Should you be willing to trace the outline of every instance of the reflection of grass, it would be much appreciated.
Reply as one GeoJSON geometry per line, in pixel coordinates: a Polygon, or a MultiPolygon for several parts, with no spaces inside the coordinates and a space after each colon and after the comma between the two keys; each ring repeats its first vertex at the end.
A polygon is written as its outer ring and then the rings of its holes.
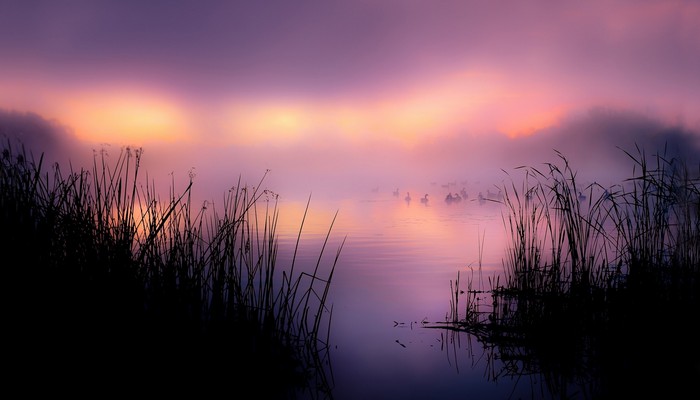
{"type": "Polygon", "coordinates": [[[626,152],[635,164],[632,178],[611,189],[594,184],[581,189],[565,156],[559,155],[562,166],[547,163],[545,171],[526,167],[522,188],[514,184],[504,189],[504,224],[512,240],[506,254],[504,285],[494,282],[489,292],[489,311],[482,311],[487,304],[473,302],[480,293],[469,282],[465,295],[469,299],[464,310],[456,309],[459,282],[452,288],[451,310],[447,327],[473,333],[487,345],[513,374],[541,373],[548,390],[558,396],[593,398],[644,392],[651,386],[670,391],[685,390],[700,374],[697,345],[700,283],[700,192],[696,179],[681,160],[655,156],[655,165],[650,165],[641,149],[636,155],[626,152]]]}
{"type": "Polygon", "coordinates": [[[321,267],[321,254],[315,266],[291,266],[289,270],[278,271],[276,228],[277,219],[276,194],[258,187],[234,186],[224,198],[222,210],[206,205],[197,210],[191,203],[192,179],[181,195],[172,190],[164,203],[149,185],[138,185],[141,150],[124,149],[112,166],[104,155],[96,157],[92,170],[64,174],[56,164],[51,174],[42,171],[42,161],[29,160],[24,152],[15,153],[9,143],[0,156],[0,219],[3,235],[0,246],[4,259],[4,291],[8,298],[4,324],[14,342],[13,371],[28,382],[57,378],[50,381],[77,391],[87,384],[116,388],[141,388],[144,383],[163,391],[233,389],[265,379],[269,384],[252,387],[256,393],[280,394],[297,390],[329,391],[330,385],[326,379],[327,353],[324,316],[330,321],[326,300],[336,261],[325,273],[321,267]]]}

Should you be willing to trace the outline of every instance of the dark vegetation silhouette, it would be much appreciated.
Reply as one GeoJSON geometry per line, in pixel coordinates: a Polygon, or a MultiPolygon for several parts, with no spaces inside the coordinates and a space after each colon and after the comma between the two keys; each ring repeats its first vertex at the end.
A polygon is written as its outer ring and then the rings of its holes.
{"type": "Polygon", "coordinates": [[[700,165],[687,165],[684,159],[666,156],[663,148],[650,161],[643,148],[636,147],[636,152],[622,151],[634,164],[631,178],[607,188],[595,182],[582,187],[573,168],[563,154],[557,152],[558,162],[545,164],[542,168],[520,167],[525,176],[503,186],[503,225],[512,240],[505,254],[503,280],[491,278],[484,282],[480,266],[473,268],[465,289],[458,273],[451,287],[450,309],[445,322],[429,326],[449,329],[453,334],[468,333],[483,343],[490,379],[531,380],[533,398],[602,399],[642,397],[654,392],[670,398],[681,398],[695,392],[700,373],[700,223],[700,165]]]}
{"type": "MultiPolygon", "coordinates": [[[[63,169],[57,162],[62,155],[81,156],[67,129],[35,114],[0,111],[0,134],[9,136],[0,156],[0,245],[2,254],[3,334],[6,380],[28,391],[107,393],[151,390],[158,394],[229,390],[241,394],[251,387],[261,396],[292,397],[300,392],[307,397],[329,397],[332,380],[327,352],[331,313],[325,302],[335,264],[322,268],[320,255],[317,265],[277,265],[275,192],[237,183],[223,200],[223,208],[192,204],[192,180],[180,193],[173,189],[162,199],[148,180],[140,185],[141,149],[123,148],[113,163],[104,151],[97,152],[88,170],[63,169]]],[[[484,346],[491,379],[532,379],[533,398],[606,398],[645,394],[652,389],[666,390],[669,396],[688,390],[700,379],[698,316],[699,222],[697,153],[696,139],[685,130],[665,127],[647,117],[598,109],[583,117],[522,140],[498,142],[496,147],[520,146],[519,157],[545,157],[541,150],[556,145],[576,154],[576,165],[610,175],[631,160],[633,176],[616,185],[582,182],[562,153],[544,168],[522,167],[524,180],[502,188],[503,197],[479,200],[501,202],[505,208],[504,225],[513,239],[504,259],[505,280],[484,282],[479,268],[464,288],[459,275],[451,284],[450,314],[440,328],[476,336],[484,346]],[[619,163],[600,165],[600,154],[609,154],[606,144],[613,140],[628,143],[641,138],[643,146],[618,158],[619,163]],[[654,148],[664,139],[674,155],[658,154],[650,163],[641,148],[654,148]],[[587,146],[592,143],[604,143],[594,150],[587,146]]],[[[420,150],[424,157],[481,146],[465,135],[460,141],[420,150]]]]}
{"type": "Polygon", "coordinates": [[[46,169],[41,155],[36,159],[9,139],[0,152],[0,209],[3,309],[5,379],[27,393],[46,390],[52,393],[88,394],[99,397],[118,393],[189,394],[237,394],[253,392],[262,398],[329,398],[332,386],[328,353],[331,310],[326,301],[340,247],[329,266],[321,262],[322,253],[315,265],[278,265],[276,193],[262,188],[263,179],[254,187],[238,183],[227,192],[220,209],[209,202],[200,207],[191,203],[193,182],[178,194],[174,186],[164,198],[154,191],[152,182],[141,183],[141,149],[123,148],[114,161],[104,152],[96,152],[92,168],[64,171],[57,162],[46,169]]]}

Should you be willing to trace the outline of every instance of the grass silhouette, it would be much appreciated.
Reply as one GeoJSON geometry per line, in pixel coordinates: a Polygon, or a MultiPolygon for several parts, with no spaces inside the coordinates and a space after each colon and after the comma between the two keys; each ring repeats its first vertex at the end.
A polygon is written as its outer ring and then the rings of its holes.
{"type": "Polygon", "coordinates": [[[277,256],[277,194],[260,187],[238,184],[227,192],[220,210],[210,203],[198,208],[192,204],[193,181],[179,194],[173,188],[163,201],[155,191],[154,183],[140,184],[141,149],[123,148],[113,164],[104,152],[96,152],[92,169],[63,172],[57,163],[45,172],[42,155],[37,161],[8,141],[0,157],[0,250],[3,255],[5,359],[12,381],[29,392],[49,387],[53,393],[86,393],[97,395],[149,390],[156,394],[241,392],[245,387],[264,397],[292,398],[301,393],[310,398],[329,396],[332,383],[329,377],[327,353],[331,311],[325,303],[341,245],[331,266],[321,264],[321,253],[315,266],[279,268],[277,256]]]}
{"type": "Polygon", "coordinates": [[[505,252],[503,278],[489,279],[488,289],[473,273],[466,289],[460,288],[460,275],[451,286],[450,308],[445,323],[432,326],[473,334],[484,344],[490,361],[501,360],[505,369],[490,371],[492,379],[505,376],[532,376],[545,390],[534,396],[595,399],[645,394],[652,390],[661,390],[672,397],[687,392],[700,376],[699,350],[700,277],[700,170],[690,169],[683,160],[658,154],[649,161],[643,149],[637,147],[635,153],[622,150],[633,162],[632,178],[612,187],[604,187],[595,182],[581,188],[576,173],[564,155],[557,152],[559,163],[546,163],[544,168],[522,167],[524,177],[503,187],[503,224],[511,240],[505,252]]]}

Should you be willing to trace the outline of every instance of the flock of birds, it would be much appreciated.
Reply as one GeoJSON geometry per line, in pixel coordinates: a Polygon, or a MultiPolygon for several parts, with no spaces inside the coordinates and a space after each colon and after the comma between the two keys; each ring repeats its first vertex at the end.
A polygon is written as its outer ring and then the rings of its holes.
{"type": "MultiPolygon", "coordinates": [[[[464,200],[468,199],[468,194],[465,188],[462,188],[460,192],[449,192],[445,197],[445,202],[449,203],[453,203],[460,202],[464,200]]],[[[429,196],[431,196],[427,193],[420,197],[420,203],[427,204],[429,201],[429,196]]],[[[413,199],[410,192],[406,192],[404,199],[407,202],[411,202],[413,199]]],[[[393,197],[400,197],[400,192],[397,187],[393,192],[393,197]]],[[[485,200],[485,197],[479,192],[479,200],[485,200]]]]}
{"type": "MultiPolygon", "coordinates": [[[[503,201],[504,197],[502,191],[493,192],[489,189],[487,189],[486,194],[479,192],[476,198],[480,203],[487,201],[496,201],[498,202],[503,201]]],[[[462,188],[460,192],[448,192],[444,199],[446,203],[457,203],[469,198],[468,194],[465,188],[462,188]]],[[[427,193],[420,197],[420,202],[427,205],[429,201],[429,194],[427,193]]],[[[587,196],[580,191],[578,193],[578,200],[581,202],[586,202],[587,196]]],[[[410,192],[406,192],[404,199],[409,204],[413,199],[410,192]]],[[[396,188],[393,192],[393,197],[399,197],[400,193],[399,188],[396,188]]],[[[372,192],[377,192],[374,188],[372,192]]]]}

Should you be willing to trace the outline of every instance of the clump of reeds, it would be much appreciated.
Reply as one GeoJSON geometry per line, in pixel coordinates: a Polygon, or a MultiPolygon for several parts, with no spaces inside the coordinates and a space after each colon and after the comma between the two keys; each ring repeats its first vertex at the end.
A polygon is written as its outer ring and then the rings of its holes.
{"type": "Polygon", "coordinates": [[[340,247],[331,266],[321,266],[321,253],[316,265],[295,270],[294,260],[286,269],[278,265],[276,227],[278,215],[276,194],[261,187],[244,185],[240,181],[226,193],[221,210],[211,202],[199,207],[192,204],[193,175],[184,191],[176,192],[174,183],[166,199],[159,198],[153,182],[140,183],[141,149],[123,148],[113,164],[104,150],[95,154],[93,169],[63,172],[57,163],[50,173],[43,170],[42,160],[29,159],[23,150],[16,152],[8,141],[0,159],[0,218],[3,234],[0,248],[6,258],[4,286],[12,299],[6,318],[23,353],[17,360],[28,374],[55,368],[59,374],[125,384],[140,382],[163,384],[162,389],[228,387],[263,379],[277,382],[253,390],[263,394],[269,391],[328,391],[330,386],[324,366],[331,312],[326,302],[340,247]],[[74,360],[69,369],[62,369],[63,358],[74,360]]]}
{"type": "MultiPolygon", "coordinates": [[[[637,155],[624,151],[633,161],[633,177],[617,185],[605,188],[595,182],[584,187],[579,186],[576,173],[563,155],[557,152],[560,163],[546,163],[546,169],[526,168],[522,186],[504,187],[504,225],[512,240],[506,252],[504,285],[495,284],[490,291],[491,309],[476,318],[473,310],[479,307],[469,303],[463,319],[454,317],[460,315],[453,307],[457,302],[453,297],[450,302],[452,327],[471,332],[500,352],[499,357],[504,360],[520,360],[504,364],[521,373],[531,367],[544,375],[554,393],[565,395],[573,381],[586,393],[608,395],[621,388],[613,383],[617,380],[595,375],[612,364],[622,366],[650,365],[647,359],[640,361],[637,348],[652,340],[681,341],[697,355],[697,348],[693,346],[700,306],[698,299],[700,276],[700,193],[698,189],[699,174],[690,170],[683,160],[657,155],[651,167],[642,149],[637,148],[637,155]],[[662,334],[648,332],[661,320],[665,321],[662,334]]],[[[670,350],[660,357],[645,355],[653,360],[668,363],[680,359],[670,350]]],[[[680,377],[698,367],[684,357],[679,364],[686,366],[680,377]]],[[[608,373],[617,373],[622,381],[628,378],[625,368],[611,368],[608,373]]],[[[664,375],[657,378],[679,382],[682,378],[664,375]]]]}
{"type": "Polygon", "coordinates": [[[615,217],[622,262],[628,269],[628,285],[655,285],[648,295],[681,303],[697,302],[698,273],[700,269],[700,189],[700,175],[696,171],[694,176],[684,160],[675,158],[668,159],[661,155],[657,155],[655,166],[649,164],[642,150],[638,149],[638,156],[625,152],[635,163],[634,177],[628,180],[632,186],[612,208],[611,213],[615,217]]]}

